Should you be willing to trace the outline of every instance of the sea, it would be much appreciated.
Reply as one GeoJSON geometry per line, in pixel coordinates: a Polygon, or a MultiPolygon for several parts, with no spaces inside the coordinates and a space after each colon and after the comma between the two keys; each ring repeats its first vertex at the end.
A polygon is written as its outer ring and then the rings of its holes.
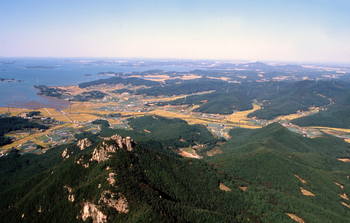
{"type": "MultiPolygon", "coordinates": [[[[98,73],[111,71],[117,73],[122,72],[124,73],[139,72],[156,69],[168,71],[187,71],[196,69],[196,67],[182,66],[168,66],[146,67],[131,67],[121,66],[116,63],[92,63],[92,61],[99,61],[99,59],[73,58],[75,59],[55,58],[8,58],[0,57],[0,78],[5,79],[14,79],[14,81],[4,81],[0,82],[0,107],[35,108],[36,105],[43,107],[47,107],[68,106],[63,100],[56,100],[52,98],[37,95],[38,90],[34,88],[35,85],[62,86],[78,85],[79,83],[92,81],[98,79],[109,78],[112,76],[104,75],[98,75],[98,73]],[[92,76],[85,76],[89,74],[92,76]]],[[[111,61],[118,61],[116,60],[105,60],[106,62],[111,61]]]]}

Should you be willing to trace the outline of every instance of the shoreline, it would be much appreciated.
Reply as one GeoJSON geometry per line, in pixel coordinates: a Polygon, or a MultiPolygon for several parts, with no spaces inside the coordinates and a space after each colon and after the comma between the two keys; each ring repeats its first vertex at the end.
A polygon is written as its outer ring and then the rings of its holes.
{"type": "Polygon", "coordinates": [[[34,109],[38,109],[46,107],[47,108],[59,109],[63,109],[67,108],[73,104],[73,103],[68,101],[52,97],[47,96],[37,95],[42,99],[44,100],[40,101],[32,100],[27,100],[19,102],[15,102],[10,104],[8,104],[5,106],[0,106],[2,107],[19,108],[34,109]]]}

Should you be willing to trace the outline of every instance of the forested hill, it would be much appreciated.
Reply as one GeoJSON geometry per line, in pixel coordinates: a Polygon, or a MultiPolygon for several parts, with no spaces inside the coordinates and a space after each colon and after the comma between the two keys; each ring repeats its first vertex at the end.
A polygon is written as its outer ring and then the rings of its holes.
{"type": "MultiPolygon", "coordinates": [[[[336,122],[335,127],[348,126],[349,121],[345,120],[337,111],[341,108],[345,108],[349,105],[350,99],[349,92],[350,84],[346,82],[330,81],[313,81],[309,80],[296,82],[279,82],[275,81],[263,82],[256,82],[256,81],[237,83],[230,83],[220,80],[214,80],[206,78],[202,78],[180,82],[168,81],[161,85],[155,81],[151,81],[138,78],[130,78],[124,79],[120,77],[113,77],[111,78],[98,80],[79,84],[79,87],[84,88],[94,85],[107,84],[129,84],[138,86],[144,85],[150,88],[140,88],[136,90],[136,95],[159,96],[164,95],[169,96],[191,94],[205,92],[207,94],[193,95],[172,101],[158,103],[159,106],[166,105],[201,105],[193,111],[195,111],[212,114],[231,114],[235,111],[241,111],[253,109],[252,104],[255,99],[262,104],[262,108],[249,114],[248,117],[255,117],[270,120],[282,115],[297,113],[297,111],[309,111],[309,107],[316,107],[333,105],[332,113],[328,112],[323,115],[325,119],[325,123],[331,123],[334,119],[336,122]]],[[[319,119],[313,117],[304,122],[316,125],[321,125],[319,119]]]]}
{"type": "MultiPolygon", "coordinates": [[[[350,220],[349,202],[346,198],[349,191],[350,163],[342,162],[336,159],[350,157],[350,145],[341,139],[330,136],[316,139],[305,138],[288,130],[279,124],[275,123],[261,129],[253,130],[236,128],[230,131],[231,138],[223,145],[217,145],[216,150],[222,150],[222,154],[218,154],[200,159],[181,158],[145,147],[127,137],[123,138],[117,135],[110,137],[103,137],[85,133],[77,137],[78,142],[54,148],[42,155],[20,155],[14,150],[8,156],[0,158],[1,173],[0,214],[1,219],[6,222],[70,222],[74,221],[115,222],[247,222],[295,222],[286,214],[292,214],[301,218],[306,222],[346,222],[350,220]],[[10,178],[5,177],[10,174],[10,178]]],[[[142,118],[132,125],[137,129],[149,128],[158,121],[170,124],[182,123],[162,120],[160,116],[142,118]],[[151,123],[146,123],[148,118],[152,118],[151,123]]]]}
{"type": "Polygon", "coordinates": [[[224,183],[230,186],[230,183],[211,166],[200,160],[182,159],[139,146],[129,139],[116,136],[106,139],[97,146],[92,153],[81,153],[75,156],[74,150],[62,148],[60,156],[62,163],[54,168],[42,172],[14,188],[0,193],[1,200],[0,213],[2,221],[7,222],[82,222],[88,220],[88,222],[157,222],[240,222],[247,219],[257,220],[261,218],[254,213],[243,211],[250,202],[245,201],[243,192],[237,188],[232,188],[229,193],[219,188],[220,183],[224,183]]]}
{"type": "Polygon", "coordinates": [[[164,86],[158,86],[151,88],[145,89],[141,89],[137,90],[137,94],[142,94],[154,96],[166,95],[169,96],[185,94],[190,94],[200,92],[213,90],[224,89],[228,84],[229,83],[219,80],[213,80],[204,78],[200,78],[200,79],[184,81],[181,83],[177,83],[171,82],[167,84],[164,86]]]}
{"type": "Polygon", "coordinates": [[[316,90],[327,97],[332,99],[332,103],[324,109],[320,110],[320,112],[316,114],[300,118],[292,121],[295,124],[302,126],[324,126],[328,127],[349,128],[350,126],[350,85],[346,82],[334,82],[334,84],[331,82],[325,82],[323,86],[319,86],[321,87],[316,90]]]}
{"type": "MultiPolygon", "coordinates": [[[[208,162],[217,165],[218,169],[234,175],[236,185],[247,187],[246,191],[247,195],[259,199],[259,203],[253,203],[250,209],[262,211],[262,213],[291,211],[306,222],[350,222],[350,216],[349,201],[346,195],[350,192],[349,168],[350,163],[338,160],[338,158],[346,159],[350,157],[350,145],[342,139],[330,136],[319,138],[311,139],[292,132],[275,122],[261,129],[253,130],[236,128],[230,131],[231,138],[221,148],[223,153],[207,158],[208,162]]],[[[269,222],[281,222],[276,219],[269,222]]]]}
{"type": "Polygon", "coordinates": [[[122,84],[127,85],[129,84],[137,86],[141,85],[150,86],[155,86],[159,85],[159,83],[154,81],[145,80],[141,78],[132,77],[130,78],[112,77],[111,78],[101,79],[94,81],[80,83],[79,86],[81,88],[86,88],[90,86],[104,84],[122,84]]]}
{"type": "Polygon", "coordinates": [[[169,95],[187,94],[211,90],[215,90],[215,92],[199,95],[194,95],[182,98],[172,101],[158,103],[159,106],[166,105],[181,105],[185,104],[190,105],[201,105],[195,111],[206,113],[223,114],[232,114],[234,110],[242,111],[252,109],[252,104],[255,99],[262,104],[263,108],[248,115],[250,117],[254,116],[260,119],[266,119],[270,120],[278,116],[291,114],[300,111],[308,111],[310,107],[316,107],[334,104],[334,106],[343,107],[349,105],[350,98],[349,94],[350,84],[345,82],[317,81],[283,82],[272,81],[270,82],[242,82],[241,84],[224,82],[215,80],[199,79],[199,82],[194,81],[151,88],[138,90],[137,94],[156,95],[164,94],[169,95]]]}
{"type": "MultiPolygon", "coordinates": [[[[213,147],[218,143],[225,141],[225,139],[223,138],[214,137],[206,127],[198,124],[190,125],[184,120],[176,118],[171,119],[155,115],[153,116],[144,116],[137,118],[132,118],[128,119],[128,123],[133,130],[115,129],[111,129],[106,125],[102,126],[101,136],[106,137],[115,134],[125,137],[130,136],[142,146],[165,153],[180,156],[175,152],[179,148],[189,147],[195,145],[204,145],[208,147],[213,147]]],[[[106,122],[103,119],[102,122],[106,122]]]]}
{"type": "Polygon", "coordinates": [[[285,115],[298,112],[296,110],[305,111],[309,111],[308,107],[318,107],[332,104],[338,107],[343,107],[348,105],[347,103],[350,99],[349,93],[350,89],[350,83],[345,82],[317,81],[303,81],[299,82],[273,82],[256,90],[261,90],[261,94],[256,99],[259,101],[264,101],[263,105],[264,108],[248,115],[264,119],[271,119],[280,115],[285,115]]]}

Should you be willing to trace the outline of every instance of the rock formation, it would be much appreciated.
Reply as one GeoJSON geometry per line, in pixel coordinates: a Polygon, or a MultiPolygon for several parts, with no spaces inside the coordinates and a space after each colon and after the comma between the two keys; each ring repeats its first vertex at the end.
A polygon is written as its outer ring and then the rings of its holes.
{"type": "Polygon", "coordinates": [[[87,138],[85,138],[83,139],[78,141],[77,146],[80,147],[81,150],[83,150],[87,147],[91,146],[92,145],[91,141],[87,138]]]}
{"type": "Polygon", "coordinates": [[[119,148],[123,148],[123,145],[126,145],[128,151],[132,151],[132,146],[135,144],[137,144],[133,141],[134,140],[129,137],[124,138],[116,134],[117,135],[114,135],[110,137],[104,138],[106,141],[112,140],[115,141],[118,145],[119,148]]]}
{"type": "Polygon", "coordinates": [[[61,158],[65,158],[65,157],[67,154],[67,147],[63,152],[61,156],[63,157],[61,158]]]}
{"type": "Polygon", "coordinates": [[[101,162],[107,160],[112,155],[108,155],[108,153],[115,153],[117,149],[122,148],[123,148],[125,144],[127,151],[132,151],[132,145],[133,147],[136,143],[129,137],[124,138],[118,135],[113,135],[113,136],[106,138],[104,138],[104,140],[101,145],[94,149],[93,154],[92,152],[92,157],[90,161],[96,160],[97,162],[101,162]]]}
{"type": "Polygon", "coordinates": [[[98,210],[96,205],[94,204],[88,203],[90,202],[85,202],[83,205],[83,209],[81,215],[83,221],[84,221],[89,217],[91,217],[93,222],[94,223],[106,223],[107,221],[107,216],[102,213],[102,212],[98,210]]]}
{"type": "Polygon", "coordinates": [[[109,183],[109,184],[113,186],[115,182],[114,176],[117,174],[114,173],[109,173],[109,178],[108,176],[107,180],[109,183]]]}
{"type": "Polygon", "coordinates": [[[83,167],[88,168],[89,167],[89,163],[85,163],[84,165],[83,161],[83,157],[85,156],[81,156],[76,162],[77,164],[81,164],[83,167]]]}
{"type": "Polygon", "coordinates": [[[101,204],[109,208],[111,207],[116,209],[119,212],[123,213],[127,213],[129,212],[128,207],[128,203],[125,197],[119,197],[119,199],[114,199],[119,196],[117,194],[107,190],[102,192],[101,197],[99,201],[99,204],[101,204]],[[110,196],[105,196],[108,194],[110,196]],[[110,198],[107,198],[108,197],[110,198]]]}
{"type": "Polygon", "coordinates": [[[104,143],[106,142],[103,142],[101,147],[99,148],[95,148],[92,154],[92,159],[91,157],[90,161],[96,160],[98,163],[103,161],[108,160],[109,156],[110,157],[112,156],[107,154],[110,153],[115,153],[115,152],[117,148],[113,145],[109,145],[109,146],[104,143]]]}
{"type": "Polygon", "coordinates": [[[63,187],[67,189],[69,193],[68,198],[69,201],[74,202],[75,198],[74,194],[71,194],[72,190],[72,188],[66,185],[64,186],[63,187]]]}

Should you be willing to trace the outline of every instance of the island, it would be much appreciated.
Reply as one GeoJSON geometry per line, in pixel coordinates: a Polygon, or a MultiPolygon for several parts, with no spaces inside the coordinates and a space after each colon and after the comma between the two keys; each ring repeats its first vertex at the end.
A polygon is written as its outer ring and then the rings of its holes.
{"type": "Polygon", "coordinates": [[[5,82],[3,81],[11,82],[15,80],[15,79],[4,78],[0,78],[0,82],[5,82]]]}
{"type": "Polygon", "coordinates": [[[52,67],[40,66],[26,66],[23,68],[28,69],[56,69],[56,67],[52,67]]]}

